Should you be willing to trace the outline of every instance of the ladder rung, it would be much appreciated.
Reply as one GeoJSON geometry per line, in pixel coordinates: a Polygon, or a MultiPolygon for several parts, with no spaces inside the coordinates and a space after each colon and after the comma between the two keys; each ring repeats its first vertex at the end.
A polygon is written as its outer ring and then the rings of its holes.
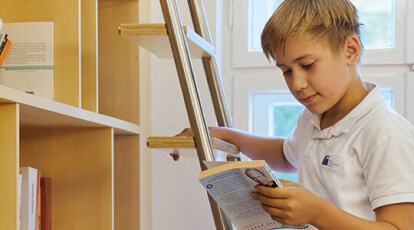
{"type": "MultiPolygon", "coordinates": [[[[147,50],[154,54],[160,58],[167,59],[173,58],[171,48],[167,34],[167,30],[165,24],[157,23],[159,24],[152,23],[150,24],[121,24],[119,28],[119,32],[121,36],[125,37],[147,50]]],[[[196,33],[190,28],[186,26],[183,27],[186,36],[189,48],[191,54],[191,58],[211,57],[215,55],[215,49],[213,45],[208,42],[196,33]]]]}
{"type": "MultiPolygon", "coordinates": [[[[147,145],[149,148],[158,149],[170,153],[176,153],[183,157],[197,157],[194,140],[193,137],[161,137],[148,137],[147,141],[147,145]]],[[[223,152],[227,154],[230,154],[234,156],[239,156],[239,148],[232,144],[216,138],[211,139],[213,147],[216,154],[223,152]]]]}

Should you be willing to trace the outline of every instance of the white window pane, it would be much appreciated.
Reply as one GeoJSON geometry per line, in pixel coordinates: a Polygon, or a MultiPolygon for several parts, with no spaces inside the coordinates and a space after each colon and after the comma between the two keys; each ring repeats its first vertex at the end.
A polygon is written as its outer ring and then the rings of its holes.
{"type": "Polygon", "coordinates": [[[395,109],[395,95],[394,88],[380,88],[380,95],[384,102],[392,108],[395,109]]]}
{"type": "Polygon", "coordinates": [[[292,114],[285,111],[297,111],[298,109],[303,107],[292,95],[288,90],[262,90],[258,91],[252,91],[251,93],[253,110],[253,124],[252,128],[254,133],[263,135],[274,136],[287,136],[288,133],[281,131],[289,129],[292,130],[296,124],[297,117],[289,116],[292,114]],[[288,124],[286,123],[293,124],[293,126],[286,126],[286,125],[282,128],[281,124],[288,124]],[[279,118],[284,119],[282,122],[279,118]]]}
{"type": "Polygon", "coordinates": [[[267,21],[283,0],[250,0],[250,18],[251,16],[250,25],[249,42],[249,51],[261,51],[261,40],[260,36],[265,25],[267,21]]]}
{"type": "Polygon", "coordinates": [[[395,46],[394,37],[395,33],[394,18],[395,18],[394,11],[395,7],[394,0],[351,0],[357,8],[359,12],[360,21],[363,25],[361,27],[361,38],[364,45],[367,49],[374,48],[394,48],[395,46]]]}
{"type": "Polygon", "coordinates": [[[282,136],[286,137],[296,126],[297,122],[297,119],[300,113],[304,108],[304,106],[298,103],[293,103],[289,104],[284,104],[286,105],[277,104],[273,106],[272,115],[273,120],[270,124],[270,131],[272,132],[272,136],[282,136]]]}

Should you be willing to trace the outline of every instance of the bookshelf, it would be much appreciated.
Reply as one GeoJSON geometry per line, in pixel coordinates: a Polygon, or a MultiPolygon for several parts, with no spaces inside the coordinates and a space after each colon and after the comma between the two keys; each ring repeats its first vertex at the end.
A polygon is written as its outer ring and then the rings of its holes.
{"type": "Polygon", "coordinates": [[[126,41],[118,35],[118,25],[127,22],[138,22],[138,0],[100,0],[94,1],[40,0],[36,1],[14,0],[0,7],[0,16],[4,22],[21,22],[54,21],[54,101],[27,94],[4,86],[0,86],[0,168],[2,189],[0,191],[0,221],[4,229],[17,229],[18,207],[18,182],[19,166],[29,166],[39,169],[44,177],[51,177],[52,229],[140,229],[140,186],[139,163],[140,144],[143,134],[141,130],[139,88],[140,84],[138,58],[138,47],[126,41]]]}

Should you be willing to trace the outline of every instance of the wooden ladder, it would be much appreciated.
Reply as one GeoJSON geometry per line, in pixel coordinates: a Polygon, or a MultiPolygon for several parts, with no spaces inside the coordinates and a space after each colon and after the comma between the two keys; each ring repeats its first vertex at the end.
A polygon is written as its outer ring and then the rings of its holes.
{"type": "MultiPolygon", "coordinates": [[[[188,4],[195,32],[187,27],[183,26],[180,14],[176,0],[160,0],[162,10],[165,24],[120,25],[120,34],[125,37],[129,38],[138,44],[162,58],[167,58],[171,56],[167,53],[171,53],[174,59],[185,104],[191,128],[194,136],[191,140],[196,148],[199,162],[202,170],[207,169],[202,161],[215,161],[214,150],[215,146],[218,141],[214,139],[214,148],[210,137],[199,95],[190,54],[190,48],[197,58],[201,58],[208,84],[218,126],[232,127],[232,123],[223,88],[220,74],[217,66],[215,54],[202,0],[188,0],[188,4]],[[165,37],[168,37],[169,47],[166,44],[165,37]],[[154,39],[158,42],[146,42],[154,39]]],[[[232,229],[232,224],[225,215],[219,208],[213,199],[208,194],[211,209],[215,223],[216,229],[223,229],[228,230],[232,229]]],[[[236,155],[227,154],[227,160],[232,161],[239,161],[238,148],[236,155]]],[[[171,138],[167,138],[163,146],[168,149],[171,143],[171,138]]],[[[149,147],[157,147],[160,139],[154,138],[150,139],[156,142],[153,146],[149,142],[149,147]]],[[[177,138],[185,143],[189,139],[177,138]]],[[[170,146],[172,148],[177,146],[170,146]]]]}

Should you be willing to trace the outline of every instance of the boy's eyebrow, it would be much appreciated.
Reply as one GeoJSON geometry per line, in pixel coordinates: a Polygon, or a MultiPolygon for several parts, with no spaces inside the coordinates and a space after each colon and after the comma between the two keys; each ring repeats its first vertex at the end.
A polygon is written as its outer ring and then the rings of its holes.
{"type": "MultiPolygon", "coordinates": [[[[311,56],[311,54],[305,54],[297,58],[292,62],[295,63],[303,59],[309,57],[307,56],[311,56]]],[[[276,63],[276,66],[279,67],[286,67],[286,65],[284,64],[280,64],[276,63]]]]}

